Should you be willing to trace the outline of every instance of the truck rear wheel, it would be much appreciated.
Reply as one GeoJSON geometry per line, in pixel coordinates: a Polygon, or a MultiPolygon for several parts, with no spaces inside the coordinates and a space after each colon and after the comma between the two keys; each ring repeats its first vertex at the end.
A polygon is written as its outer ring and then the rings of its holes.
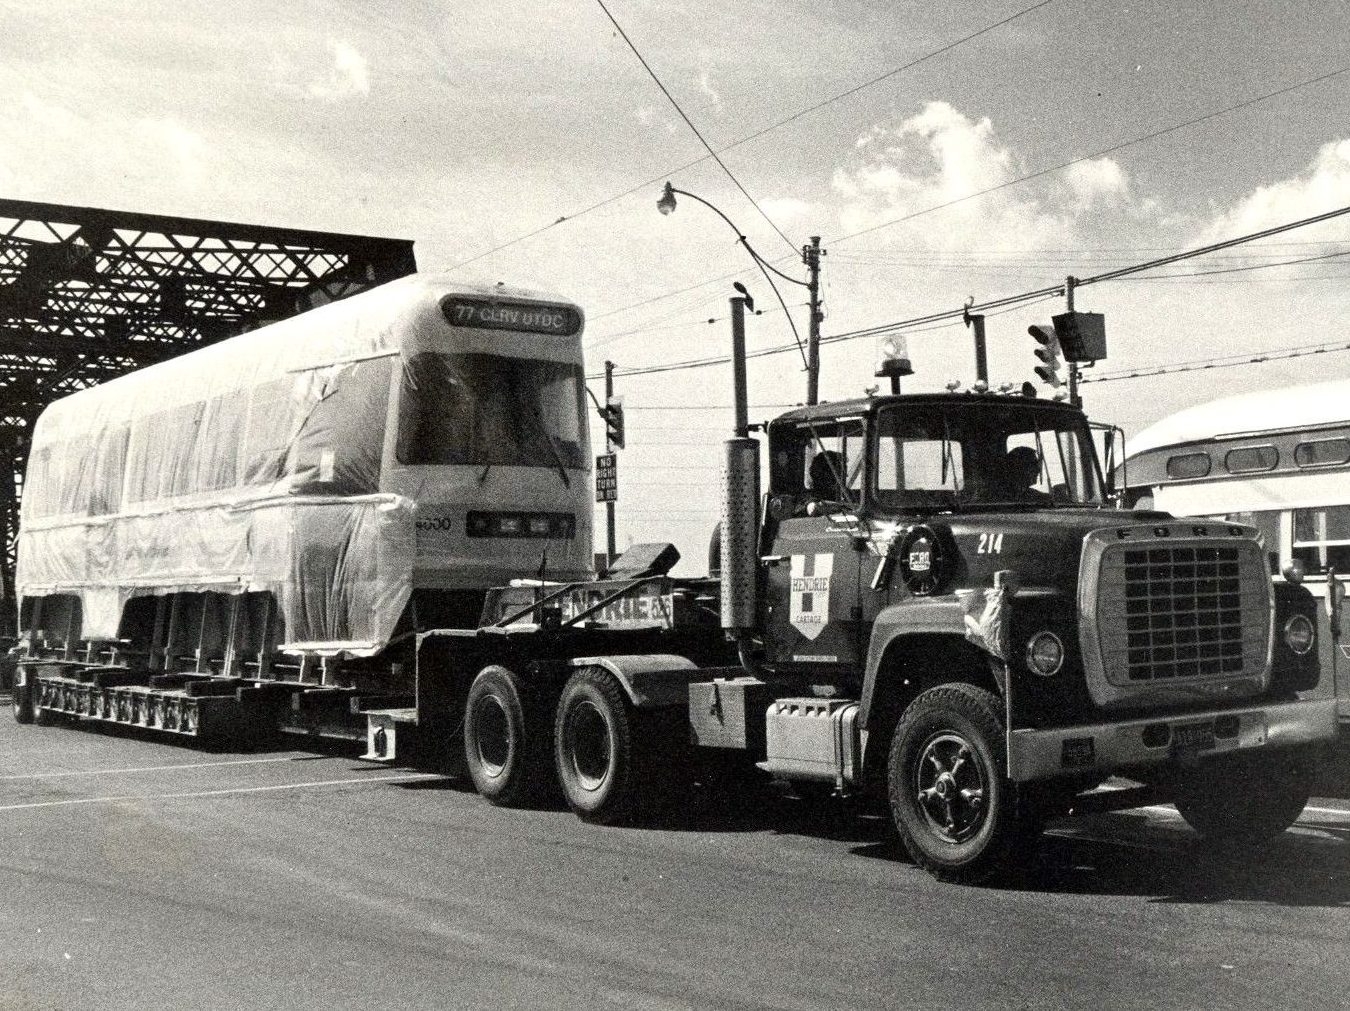
{"type": "Polygon", "coordinates": [[[1184,774],[1179,783],[1175,804],[1185,821],[1202,836],[1214,842],[1236,846],[1258,845],[1280,835],[1297,820],[1312,793],[1314,772],[1312,755],[1306,749],[1291,749],[1267,754],[1254,754],[1210,761],[1184,774]]]}
{"type": "Polygon", "coordinates": [[[493,805],[516,806],[539,799],[548,783],[551,724],[542,702],[531,695],[518,675],[506,667],[491,664],[475,677],[466,697],[464,740],[466,764],[476,790],[493,805]]]}
{"type": "Polygon", "coordinates": [[[999,700],[991,692],[966,684],[951,684],[927,690],[911,703],[897,723],[890,748],[888,790],[893,819],[901,841],[915,862],[940,880],[973,884],[1010,869],[1019,844],[1033,837],[1038,827],[1028,806],[1018,804],[1016,786],[1007,778],[1005,737],[999,700]]]}
{"type": "Polygon", "coordinates": [[[601,824],[630,823],[637,813],[640,781],[634,735],[636,714],[623,689],[608,672],[594,668],[583,668],[574,673],[564,688],[558,705],[555,729],[555,758],[558,780],[568,806],[585,821],[601,824]]]}

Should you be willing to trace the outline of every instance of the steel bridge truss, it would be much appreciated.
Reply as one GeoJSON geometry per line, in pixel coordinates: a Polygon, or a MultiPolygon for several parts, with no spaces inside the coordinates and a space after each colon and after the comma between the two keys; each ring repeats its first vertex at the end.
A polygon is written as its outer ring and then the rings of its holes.
{"type": "Polygon", "coordinates": [[[411,241],[271,227],[0,199],[0,514],[5,548],[0,563],[4,603],[0,607],[0,634],[14,629],[14,574],[19,505],[33,422],[48,403],[67,394],[413,272],[416,268],[411,241]]]}

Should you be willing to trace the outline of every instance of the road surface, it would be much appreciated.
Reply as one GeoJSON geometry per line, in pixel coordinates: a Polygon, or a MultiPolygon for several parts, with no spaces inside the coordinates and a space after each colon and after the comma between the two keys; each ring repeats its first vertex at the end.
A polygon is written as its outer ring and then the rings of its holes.
{"type": "Polygon", "coordinates": [[[1046,837],[1027,880],[1012,887],[961,887],[937,883],[894,851],[881,824],[765,792],[748,798],[696,796],[684,816],[658,829],[607,829],[588,826],[562,810],[494,810],[461,784],[437,776],[367,765],[344,754],[283,750],[209,754],[124,734],[16,725],[0,720],[0,1009],[449,1007],[648,1008],[993,1008],[1344,1007],[1350,997],[1350,811],[1343,802],[1317,800],[1295,828],[1258,861],[1213,855],[1168,807],[1061,823],[1046,837]]]}

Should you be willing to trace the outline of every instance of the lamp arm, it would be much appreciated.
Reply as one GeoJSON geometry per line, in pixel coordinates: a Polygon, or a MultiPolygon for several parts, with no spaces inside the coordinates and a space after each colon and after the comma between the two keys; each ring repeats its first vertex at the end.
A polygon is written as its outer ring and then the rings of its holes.
{"type": "Polygon", "coordinates": [[[715,212],[730,228],[737,233],[739,241],[755,261],[761,265],[761,269],[767,269],[785,280],[803,287],[809,287],[808,283],[792,277],[774,267],[758,254],[750,244],[745,236],[729,217],[716,206],[700,196],[678,188],[670,187],[670,192],[688,197],[695,200],[715,212]]]}

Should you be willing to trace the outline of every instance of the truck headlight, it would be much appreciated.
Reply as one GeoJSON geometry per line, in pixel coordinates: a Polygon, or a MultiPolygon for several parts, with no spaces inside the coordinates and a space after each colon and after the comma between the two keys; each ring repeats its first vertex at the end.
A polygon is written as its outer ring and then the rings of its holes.
{"type": "Polygon", "coordinates": [[[1301,614],[1296,614],[1283,625],[1283,636],[1286,646],[1294,653],[1300,656],[1305,655],[1312,649],[1315,639],[1315,633],[1313,625],[1309,618],[1301,614]]]}
{"type": "Polygon", "coordinates": [[[1026,652],[1026,664],[1032,672],[1042,676],[1052,676],[1060,670],[1064,657],[1064,646],[1058,636],[1049,631],[1042,631],[1033,636],[1027,643],[1026,652]]]}

